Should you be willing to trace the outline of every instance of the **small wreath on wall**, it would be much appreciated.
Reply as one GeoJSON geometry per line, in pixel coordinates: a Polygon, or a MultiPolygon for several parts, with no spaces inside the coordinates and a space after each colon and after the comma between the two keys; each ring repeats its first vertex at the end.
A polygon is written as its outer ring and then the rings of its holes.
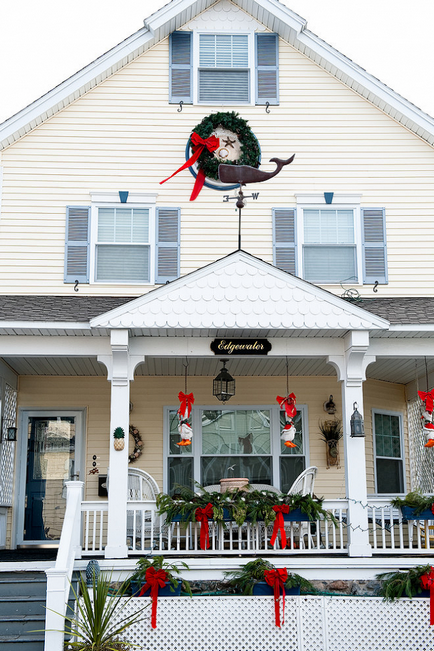
{"type": "Polygon", "coordinates": [[[129,434],[133,437],[134,441],[134,448],[133,452],[129,456],[129,463],[134,463],[139,458],[143,451],[143,441],[141,436],[139,430],[132,425],[129,425],[129,434]]]}

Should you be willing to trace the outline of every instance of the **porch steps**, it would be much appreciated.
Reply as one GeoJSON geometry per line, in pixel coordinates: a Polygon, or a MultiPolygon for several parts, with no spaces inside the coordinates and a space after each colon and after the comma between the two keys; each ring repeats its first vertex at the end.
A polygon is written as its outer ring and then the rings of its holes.
{"type": "Polygon", "coordinates": [[[0,646],[4,645],[5,650],[16,651],[43,651],[44,644],[45,613],[46,591],[46,576],[44,572],[30,571],[8,571],[0,573],[0,646]]]}

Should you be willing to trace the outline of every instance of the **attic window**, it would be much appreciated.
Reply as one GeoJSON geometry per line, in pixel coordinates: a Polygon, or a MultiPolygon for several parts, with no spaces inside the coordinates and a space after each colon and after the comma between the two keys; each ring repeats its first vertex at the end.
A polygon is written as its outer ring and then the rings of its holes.
{"type": "Polygon", "coordinates": [[[199,34],[198,103],[212,103],[216,102],[231,103],[246,103],[250,101],[249,39],[247,35],[199,34]]]}

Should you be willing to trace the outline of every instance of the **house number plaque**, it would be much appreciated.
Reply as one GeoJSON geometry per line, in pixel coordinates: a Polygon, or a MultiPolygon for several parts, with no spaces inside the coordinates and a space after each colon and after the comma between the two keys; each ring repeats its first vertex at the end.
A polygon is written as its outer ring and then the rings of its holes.
{"type": "Polygon", "coordinates": [[[220,338],[213,341],[210,346],[211,350],[217,355],[267,355],[272,347],[270,342],[265,339],[244,339],[220,338]]]}

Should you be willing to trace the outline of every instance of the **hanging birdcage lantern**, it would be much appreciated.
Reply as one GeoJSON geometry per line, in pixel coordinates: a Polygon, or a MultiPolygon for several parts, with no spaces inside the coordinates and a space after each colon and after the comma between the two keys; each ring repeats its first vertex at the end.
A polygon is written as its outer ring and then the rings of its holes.
{"type": "Polygon", "coordinates": [[[213,381],[213,396],[215,397],[223,403],[227,401],[233,396],[235,395],[235,381],[229,373],[226,367],[226,360],[219,360],[223,363],[223,367],[219,373],[213,381]]]}

